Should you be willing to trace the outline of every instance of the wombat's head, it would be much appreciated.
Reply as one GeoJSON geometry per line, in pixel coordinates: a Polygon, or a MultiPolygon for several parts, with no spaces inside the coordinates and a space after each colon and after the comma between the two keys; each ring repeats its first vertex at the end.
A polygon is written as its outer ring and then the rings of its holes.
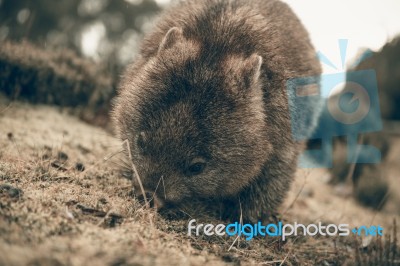
{"type": "MultiPolygon", "coordinates": [[[[266,130],[263,96],[261,87],[262,71],[262,58],[257,55],[226,54],[222,57],[211,51],[206,50],[202,45],[184,37],[181,28],[172,28],[164,37],[156,53],[139,67],[134,65],[125,74],[116,103],[113,115],[121,139],[129,142],[131,157],[137,169],[146,192],[155,194],[159,201],[175,203],[192,198],[229,197],[235,195],[260,173],[262,166],[271,153],[271,147],[266,130]]],[[[137,178],[133,177],[134,186],[140,191],[137,178]]]]}

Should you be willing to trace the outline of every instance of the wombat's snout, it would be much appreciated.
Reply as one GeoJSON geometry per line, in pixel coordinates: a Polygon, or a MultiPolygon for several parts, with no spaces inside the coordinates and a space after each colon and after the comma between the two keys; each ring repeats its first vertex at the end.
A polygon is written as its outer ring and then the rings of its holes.
{"type": "Polygon", "coordinates": [[[135,195],[139,201],[140,202],[144,204],[146,203],[145,199],[145,197],[151,208],[155,208],[155,209],[159,210],[163,208],[165,204],[163,200],[162,200],[157,196],[155,192],[153,192],[145,191],[145,192],[144,196],[142,192],[140,189],[138,190],[135,189],[134,192],[135,195]]]}
{"type": "Polygon", "coordinates": [[[165,192],[164,183],[162,174],[154,173],[147,175],[143,175],[144,178],[142,179],[133,178],[132,182],[134,194],[141,203],[146,204],[145,197],[151,208],[155,208],[158,210],[165,206],[166,197],[165,192]],[[164,192],[164,194],[160,193],[156,193],[162,191],[164,192]]]}

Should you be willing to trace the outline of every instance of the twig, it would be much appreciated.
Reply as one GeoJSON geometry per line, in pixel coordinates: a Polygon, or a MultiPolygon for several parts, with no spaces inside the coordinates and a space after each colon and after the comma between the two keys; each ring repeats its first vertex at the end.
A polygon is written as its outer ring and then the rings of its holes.
{"type": "Polygon", "coordinates": [[[163,185],[164,197],[166,201],[166,193],[165,188],[164,177],[162,174],[161,178],[163,185]]]}
{"type": "Polygon", "coordinates": [[[11,108],[12,104],[12,102],[10,102],[5,108],[0,111],[0,114],[5,112],[9,109],[11,108]]]}
{"type": "Polygon", "coordinates": [[[370,223],[370,225],[373,225],[373,223],[379,211],[389,196],[390,195],[390,191],[387,191],[385,195],[380,202],[376,210],[375,211],[370,223]]]}
{"type": "Polygon", "coordinates": [[[110,209],[106,214],[100,221],[96,226],[100,226],[103,222],[104,223],[111,213],[112,211],[112,209],[110,209]]]}
{"type": "MultiPolygon", "coordinates": [[[[279,266],[282,266],[286,261],[291,253],[293,249],[289,250],[289,251],[286,255],[284,259],[280,264],[279,266]]],[[[295,238],[293,242],[293,245],[297,240],[298,239],[300,238],[295,238]]]]}
{"type": "MultiPolygon", "coordinates": [[[[240,219],[240,223],[242,226],[243,229],[243,216],[242,209],[241,200],[239,196],[239,201],[240,213],[240,217],[239,221],[240,219]]],[[[238,240],[238,245],[240,245],[240,237],[238,240]]]]}
{"type": "Polygon", "coordinates": [[[193,219],[193,217],[188,213],[181,209],[178,210],[180,211],[189,217],[191,218],[189,219],[193,219]]]}
{"type": "Polygon", "coordinates": [[[123,152],[124,152],[124,150],[120,150],[114,153],[109,156],[104,157],[101,161],[98,162],[88,168],[79,174],[82,175],[90,170],[91,170],[100,164],[100,163],[105,162],[109,160],[115,156],[123,152]]]}
{"type": "Polygon", "coordinates": [[[133,162],[133,160],[130,148],[129,142],[127,139],[122,143],[127,145],[128,154],[131,164],[132,170],[133,170],[138,182],[142,193],[144,198],[146,208],[150,208],[149,202],[148,202],[143,185],[141,181],[141,179],[139,175],[135,165],[133,162]]]}
{"type": "Polygon", "coordinates": [[[310,170],[305,177],[304,180],[304,181],[294,200],[292,202],[283,213],[282,216],[283,216],[292,208],[299,197],[304,188],[307,183],[307,179],[311,172],[310,170]]]}
{"type": "MultiPolygon", "coordinates": [[[[240,214],[241,212],[239,221],[242,226],[243,226],[243,217],[241,204],[240,197],[239,200],[240,214]]],[[[238,231],[238,235],[233,242],[229,248],[228,251],[229,252],[232,248],[236,242],[237,240],[239,244],[240,233],[238,231]]]]}
{"type": "Polygon", "coordinates": [[[229,248],[228,251],[229,252],[232,248],[238,239],[239,239],[240,235],[238,235],[233,242],[229,248]]]}
{"type": "Polygon", "coordinates": [[[358,142],[358,145],[356,149],[355,160],[350,166],[349,171],[346,177],[346,182],[345,180],[346,185],[351,185],[354,191],[353,177],[355,169],[359,155],[360,151],[360,145],[362,145],[364,137],[364,136],[362,133],[358,142]]]}
{"type": "Polygon", "coordinates": [[[273,261],[263,262],[259,264],[264,265],[273,264],[285,262],[282,260],[274,260],[276,261],[273,261]]]}

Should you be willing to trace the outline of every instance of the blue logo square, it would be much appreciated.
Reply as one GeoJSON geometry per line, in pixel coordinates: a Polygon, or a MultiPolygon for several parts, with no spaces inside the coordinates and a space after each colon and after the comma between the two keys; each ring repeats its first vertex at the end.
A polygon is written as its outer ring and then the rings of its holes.
{"type": "Polygon", "coordinates": [[[350,163],[379,163],[381,156],[379,150],[371,146],[357,144],[358,135],[362,133],[374,132],[382,130],[382,123],[380,113],[377,83],[376,74],[374,70],[360,70],[362,71],[345,72],[323,75],[320,77],[305,77],[290,79],[287,83],[287,87],[289,99],[289,107],[291,118],[292,137],[297,141],[305,141],[311,139],[321,139],[322,143],[321,150],[307,150],[300,158],[300,167],[309,168],[332,167],[332,138],[338,136],[346,136],[348,145],[347,150],[347,161],[350,163]],[[306,119],[302,116],[312,116],[313,110],[306,106],[311,103],[316,103],[322,107],[322,115],[316,130],[311,135],[305,124],[306,119]],[[316,158],[324,158],[318,163],[312,162],[306,158],[310,156],[316,158]]]}

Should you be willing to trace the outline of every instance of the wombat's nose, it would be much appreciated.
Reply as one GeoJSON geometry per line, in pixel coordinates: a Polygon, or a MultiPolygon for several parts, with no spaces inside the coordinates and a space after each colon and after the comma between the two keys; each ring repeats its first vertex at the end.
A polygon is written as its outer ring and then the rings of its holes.
{"type": "Polygon", "coordinates": [[[159,198],[154,192],[145,192],[144,196],[143,193],[139,191],[135,191],[135,194],[138,200],[143,204],[145,204],[146,200],[148,202],[151,208],[154,208],[158,210],[162,208],[164,206],[164,202],[161,200],[159,198]]]}

